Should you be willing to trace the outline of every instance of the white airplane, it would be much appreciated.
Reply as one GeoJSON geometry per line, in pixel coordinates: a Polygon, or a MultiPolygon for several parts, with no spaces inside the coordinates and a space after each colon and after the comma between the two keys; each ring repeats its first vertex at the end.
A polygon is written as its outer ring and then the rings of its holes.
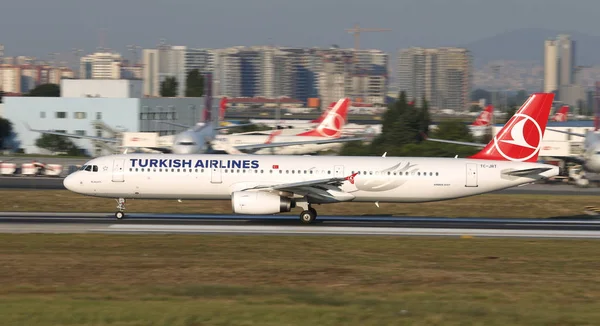
{"type": "MultiPolygon", "coordinates": [[[[250,123],[258,125],[264,125],[270,127],[282,129],[282,134],[287,135],[297,133],[300,131],[308,131],[314,129],[323,121],[330,111],[336,104],[338,102],[332,102],[324,112],[316,119],[312,120],[294,119],[286,120],[264,119],[249,119],[250,123]]],[[[346,123],[342,131],[342,134],[363,134],[361,133],[372,134],[379,133],[381,130],[381,125],[364,125],[353,123],[346,123]]]]}
{"type": "Polygon", "coordinates": [[[476,119],[469,127],[470,131],[473,136],[478,138],[483,136],[488,128],[492,125],[492,123],[494,108],[492,105],[488,105],[480,114],[476,119]]]}
{"type": "Polygon", "coordinates": [[[586,172],[595,173],[600,173],[600,135],[598,132],[600,125],[600,117],[595,117],[595,125],[594,130],[587,131],[585,134],[566,131],[550,128],[547,129],[554,132],[562,133],[584,138],[584,150],[581,156],[560,157],[561,159],[581,165],[582,169],[576,182],[578,186],[586,186],[590,183],[586,176],[586,172]]]}
{"type": "Polygon", "coordinates": [[[303,156],[259,155],[255,156],[217,155],[134,154],[105,156],[90,160],[79,170],[66,177],[62,183],[68,190],[84,195],[118,199],[116,219],[123,219],[126,199],[150,199],[231,200],[234,214],[276,214],[289,211],[296,207],[301,207],[300,221],[312,224],[318,213],[311,205],[347,202],[391,202],[410,203],[440,201],[476,195],[518,186],[558,175],[558,166],[536,163],[554,94],[537,93],[531,96],[491,142],[480,153],[468,158],[386,157],[303,156]]]}
{"type": "Polygon", "coordinates": [[[273,131],[269,134],[265,134],[261,132],[253,132],[240,134],[226,135],[217,135],[212,143],[213,149],[225,151],[229,154],[238,154],[242,151],[249,151],[255,154],[279,154],[281,155],[306,154],[339,148],[343,142],[356,141],[364,140],[364,138],[341,138],[342,132],[347,119],[348,109],[350,101],[347,97],[337,101],[331,110],[328,111],[321,122],[313,129],[305,132],[301,132],[294,135],[282,135],[282,130],[280,129],[273,131]]]}

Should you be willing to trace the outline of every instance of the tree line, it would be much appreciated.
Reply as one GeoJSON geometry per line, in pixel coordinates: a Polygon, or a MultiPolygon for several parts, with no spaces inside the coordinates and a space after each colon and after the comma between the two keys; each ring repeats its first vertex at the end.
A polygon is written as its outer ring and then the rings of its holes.
{"type": "Polygon", "coordinates": [[[346,143],[342,148],[340,155],[358,156],[382,156],[385,152],[389,156],[413,156],[422,157],[426,156],[437,157],[451,157],[458,155],[462,157],[474,154],[480,149],[476,147],[435,142],[425,140],[428,137],[469,142],[488,142],[491,137],[491,127],[482,139],[474,139],[467,124],[461,121],[453,120],[440,121],[435,130],[430,130],[431,119],[427,100],[423,99],[420,106],[416,106],[413,102],[408,103],[405,92],[401,92],[395,102],[388,105],[387,109],[382,118],[382,132],[373,139],[371,143],[355,142],[346,143]]]}
{"type": "MultiPolygon", "coordinates": [[[[186,78],[186,82],[185,97],[202,97],[204,93],[204,77],[198,69],[193,69],[187,74],[186,78]]],[[[179,87],[179,83],[174,76],[169,76],[162,81],[160,85],[160,97],[176,97],[178,93],[179,87]]]]}

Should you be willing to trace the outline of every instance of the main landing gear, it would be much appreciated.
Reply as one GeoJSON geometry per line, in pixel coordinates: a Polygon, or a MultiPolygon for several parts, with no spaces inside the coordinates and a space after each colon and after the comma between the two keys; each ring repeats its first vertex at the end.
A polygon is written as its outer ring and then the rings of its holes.
{"type": "Polygon", "coordinates": [[[312,208],[310,204],[306,203],[297,203],[297,206],[303,208],[303,210],[300,215],[300,221],[305,224],[313,224],[317,216],[317,212],[316,209],[312,208]]]}
{"type": "Polygon", "coordinates": [[[125,215],[123,211],[125,210],[125,200],[124,198],[121,198],[117,199],[117,201],[118,205],[117,206],[118,211],[115,213],[115,217],[118,219],[122,219],[126,216],[125,215]]]}

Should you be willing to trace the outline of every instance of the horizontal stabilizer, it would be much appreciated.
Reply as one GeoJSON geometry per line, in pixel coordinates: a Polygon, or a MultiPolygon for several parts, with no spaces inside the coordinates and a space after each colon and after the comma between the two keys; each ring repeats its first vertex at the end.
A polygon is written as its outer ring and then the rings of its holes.
{"type": "Polygon", "coordinates": [[[551,170],[551,168],[529,168],[531,169],[513,170],[515,171],[504,172],[504,174],[512,176],[517,176],[521,177],[533,175],[538,175],[544,172],[551,170]]]}

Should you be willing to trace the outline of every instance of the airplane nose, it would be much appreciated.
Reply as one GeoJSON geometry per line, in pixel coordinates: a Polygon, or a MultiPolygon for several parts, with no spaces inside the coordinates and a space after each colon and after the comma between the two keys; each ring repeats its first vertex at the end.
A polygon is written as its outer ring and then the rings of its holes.
{"type": "Polygon", "coordinates": [[[63,180],[63,184],[65,188],[71,191],[75,191],[75,189],[77,182],[76,177],[72,174],[70,175],[69,175],[63,180]]]}

